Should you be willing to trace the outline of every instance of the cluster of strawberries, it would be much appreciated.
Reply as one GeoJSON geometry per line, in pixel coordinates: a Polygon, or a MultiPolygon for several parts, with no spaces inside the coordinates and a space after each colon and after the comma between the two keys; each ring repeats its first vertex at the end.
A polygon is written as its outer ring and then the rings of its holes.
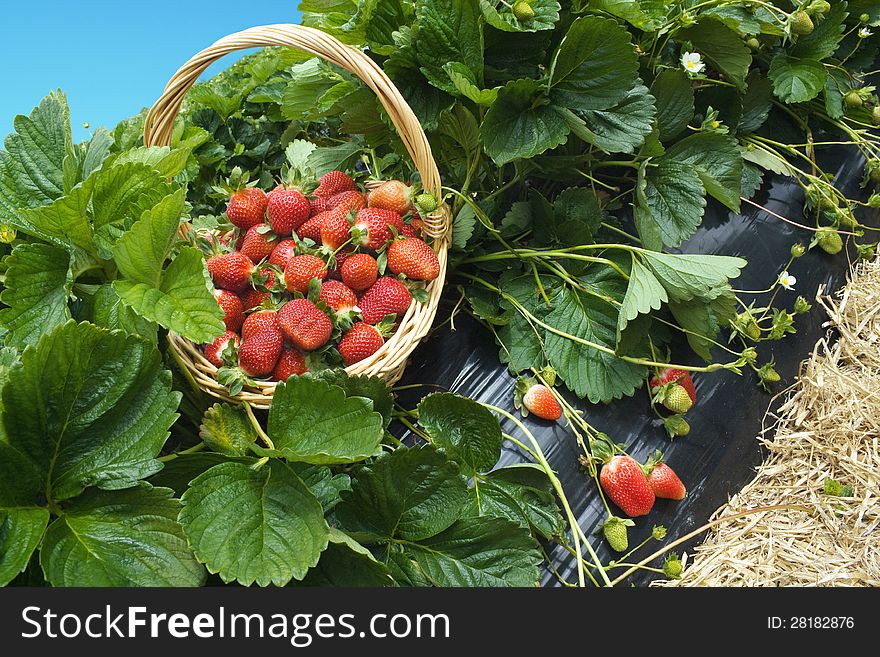
{"type": "Polygon", "coordinates": [[[307,371],[314,357],[328,364],[352,365],[375,354],[394,330],[414,299],[427,298],[421,283],[435,279],[441,271],[435,251],[421,238],[422,222],[417,209],[432,211],[437,201],[429,194],[415,194],[411,186],[396,180],[388,181],[367,192],[359,191],[353,179],[342,171],[332,171],[321,177],[318,187],[307,196],[300,188],[280,185],[267,194],[257,187],[245,187],[231,194],[226,213],[235,230],[212,242],[207,267],[215,287],[215,296],[224,313],[226,332],[204,348],[205,357],[220,370],[218,381],[234,389],[256,377],[280,381],[307,371]]]}

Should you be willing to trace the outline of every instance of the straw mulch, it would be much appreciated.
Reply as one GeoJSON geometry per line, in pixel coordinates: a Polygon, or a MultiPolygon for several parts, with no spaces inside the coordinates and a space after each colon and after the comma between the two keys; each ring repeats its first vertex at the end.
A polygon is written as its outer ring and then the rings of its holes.
{"type": "Polygon", "coordinates": [[[657,585],[683,586],[880,586],[880,260],[856,266],[849,284],[834,297],[818,297],[836,330],[836,343],[830,337],[820,341],[801,369],[801,377],[775,415],[768,415],[761,440],[769,453],[753,481],[714,514],[716,518],[759,507],[788,504],[810,507],[811,513],[792,509],[757,513],[717,525],[686,563],[682,579],[657,585]],[[823,482],[828,476],[855,489],[851,498],[830,496],[823,492],[823,482]]]}

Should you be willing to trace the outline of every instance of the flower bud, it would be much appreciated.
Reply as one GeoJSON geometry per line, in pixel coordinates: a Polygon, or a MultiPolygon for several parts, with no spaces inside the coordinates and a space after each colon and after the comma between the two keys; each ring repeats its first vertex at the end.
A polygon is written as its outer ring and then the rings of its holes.
{"type": "Polygon", "coordinates": [[[790,251],[792,257],[798,258],[804,255],[806,251],[806,248],[803,243],[798,242],[792,245],[790,251]]]}

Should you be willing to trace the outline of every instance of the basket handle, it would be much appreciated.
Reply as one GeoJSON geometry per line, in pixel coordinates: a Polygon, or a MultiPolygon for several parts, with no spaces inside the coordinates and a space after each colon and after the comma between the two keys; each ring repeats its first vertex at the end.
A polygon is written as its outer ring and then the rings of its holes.
{"type": "MultiPolygon", "coordinates": [[[[175,121],[185,95],[204,71],[216,60],[231,52],[256,47],[283,46],[295,48],[320,57],[356,75],[374,92],[387,112],[421,177],[422,186],[438,198],[442,198],[440,175],[433,157],[429,142],[417,118],[399,91],[380,67],[363,52],[345,45],[333,37],[317,29],[291,24],[278,24],[250,28],[224,37],[194,56],[179,69],[167,84],[163,93],[147,114],[144,131],[144,143],[148,146],[169,146],[175,121]]],[[[444,204],[437,211],[423,218],[425,230],[431,236],[437,238],[447,236],[450,224],[450,214],[444,204]]]]}

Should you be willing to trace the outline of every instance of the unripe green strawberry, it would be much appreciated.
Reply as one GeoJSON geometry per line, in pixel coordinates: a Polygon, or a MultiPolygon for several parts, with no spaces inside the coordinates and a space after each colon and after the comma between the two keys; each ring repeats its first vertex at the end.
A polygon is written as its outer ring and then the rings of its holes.
{"type": "Polygon", "coordinates": [[[427,214],[437,209],[437,199],[433,196],[435,195],[425,192],[416,195],[415,204],[419,211],[427,214]]]}
{"type": "Polygon", "coordinates": [[[741,330],[743,334],[753,340],[758,340],[761,336],[761,330],[753,316],[749,312],[744,312],[737,315],[736,322],[736,326],[741,330]]]}
{"type": "Polygon", "coordinates": [[[673,553],[668,555],[663,565],[664,574],[670,579],[679,579],[683,571],[683,564],[676,554],[673,553]]]}
{"type": "Polygon", "coordinates": [[[619,518],[611,515],[602,526],[602,533],[612,549],[618,552],[625,552],[628,548],[628,542],[627,527],[636,525],[632,520],[619,518]]]}
{"type": "Polygon", "coordinates": [[[691,398],[686,389],[680,385],[677,384],[670,387],[666,392],[662,400],[662,404],[673,413],[680,414],[686,413],[693,405],[691,398]]]}
{"type": "Polygon", "coordinates": [[[830,3],[825,0],[814,0],[810,4],[808,8],[812,13],[819,14],[826,14],[830,11],[831,7],[830,3]]]}
{"type": "Polygon", "coordinates": [[[791,20],[791,32],[796,35],[801,36],[805,36],[811,34],[814,30],[814,25],[812,20],[808,14],[804,11],[798,11],[793,14],[791,20]]]}
{"type": "Polygon", "coordinates": [[[872,119],[875,125],[880,125],[880,105],[874,107],[872,111],[872,119]]]}
{"type": "Polygon", "coordinates": [[[792,245],[790,251],[791,257],[798,258],[802,256],[806,253],[806,247],[801,243],[799,242],[792,245]]]}
{"type": "Polygon", "coordinates": [[[679,415],[673,415],[664,419],[664,425],[671,439],[672,438],[679,437],[688,435],[690,431],[690,426],[683,416],[679,415]]]}
{"type": "Polygon", "coordinates": [[[817,232],[817,243],[822,250],[829,254],[834,255],[840,252],[843,247],[843,242],[840,234],[836,231],[828,228],[824,228],[817,232]]]}
{"type": "Polygon", "coordinates": [[[746,44],[751,50],[755,51],[759,50],[761,46],[761,42],[755,37],[750,37],[746,42],[746,44]]]}
{"type": "Polygon", "coordinates": [[[844,100],[847,108],[852,109],[857,109],[863,106],[864,102],[861,96],[856,89],[851,90],[845,95],[844,100]]]}
{"type": "Polygon", "coordinates": [[[513,13],[516,19],[521,22],[529,21],[533,19],[535,15],[534,9],[531,6],[526,0],[520,0],[513,5],[513,13]]]}

